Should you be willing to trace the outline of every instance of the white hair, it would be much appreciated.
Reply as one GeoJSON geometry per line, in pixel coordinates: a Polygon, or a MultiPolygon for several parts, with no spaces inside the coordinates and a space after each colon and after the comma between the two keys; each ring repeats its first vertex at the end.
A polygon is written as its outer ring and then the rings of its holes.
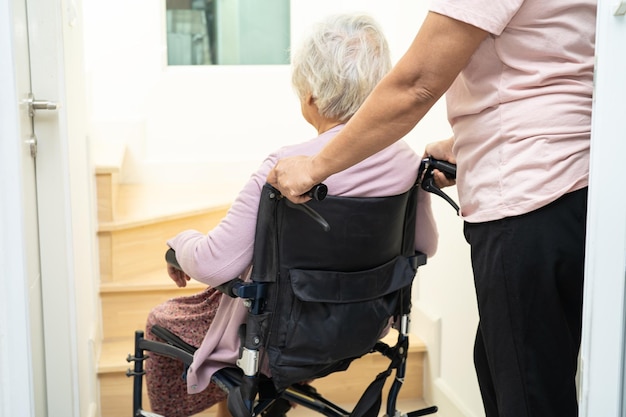
{"type": "Polygon", "coordinates": [[[391,68],[391,61],[387,41],[375,20],[369,16],[361,14],[343,14],[331,16],[314,26],[312,32],[292,55],[292,83],[296,92],[301,99],[311,94],[320,113],[323,117],[336,119],[345,122],[355,113],[375,86],[391,68]]]}

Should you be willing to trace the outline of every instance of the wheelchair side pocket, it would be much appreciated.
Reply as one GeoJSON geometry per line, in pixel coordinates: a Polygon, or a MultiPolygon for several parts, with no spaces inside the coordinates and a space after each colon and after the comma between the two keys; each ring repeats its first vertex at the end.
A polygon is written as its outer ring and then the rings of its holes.
{"type": "Polygon", "coordinates": [[[369,353],[389,323],[389,319],[397,313],[400,289],[410,287],[416,271],[405,257],[398,257],[387,263],[371,270],[352,272],[339,272],[293,269],[288,272],[293,296],[290,310],[284,312],[283,323],[273,336],[273,341],[281,341],[270,349],[270,366],[275,379],[283,374],[287,379],[297,375],[301,380],[319,377],[328,374],[327,370],[337,368],[341,363],[369,353]]]}

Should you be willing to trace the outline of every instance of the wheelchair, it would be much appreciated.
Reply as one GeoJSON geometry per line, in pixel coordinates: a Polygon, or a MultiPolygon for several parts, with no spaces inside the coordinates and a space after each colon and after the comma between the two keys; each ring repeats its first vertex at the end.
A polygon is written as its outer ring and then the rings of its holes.
{"type": "MultiPolygon", "coordinates": [[[[240,357],[236,366],[220,369],[211,380],[227,393],[228,410],[235,417],[283,417],[294,403],[329,417],[378,417],[382,403],[382,389],[388,377],[396,371],[387,398],[385,412],[386,417],[416,417],[436,413],[436,405],[405,413],[396,409],[397,398],[404,380],[409,345],[408,334],[412,282],[419,266],[426,264],[426,255],[414,251],[417,192],[419,187],[443,197],[458,211],[458,206],[435,186],[431,173],[438,168],[451,177],[456,173],[454,166],[441,165],[429,158],[421,162],[415,186],[403,194],[389,197],[345,197],[327,196],[323,183],[311,192],[312,199],[308,204],[294,205],[268,184],[263,187],[258,211],[251,281],[232,280],[217,288],[228,295],[242,299],[248,310],[247,320],[240,330],[241,340],[240,357]],[[346,370],[355,359],[375,352],[389,359],[389,367],[378,374],[350,412],[326,399],[311,386],[303,382],[346,370]],[[398,333],[397,343],[392,347],[380,340],[392,318],[398,333]],[[271,378],[260,372],[261,363],[270,369],[271,378]]],[[[143,362],[152,354],[168,356],[190,366],[196,349],[168,330],[155,325],[151,331],[164,342],[145,339],[143,331],[136,331],[134,353],[126,360],[135,364],[126,375],[133,378],[133,416],[158,416],[142,409],[143,362]]],[[[170,249],[166,254],[166,261],[177,267],[174,251],[170,249]]]]}

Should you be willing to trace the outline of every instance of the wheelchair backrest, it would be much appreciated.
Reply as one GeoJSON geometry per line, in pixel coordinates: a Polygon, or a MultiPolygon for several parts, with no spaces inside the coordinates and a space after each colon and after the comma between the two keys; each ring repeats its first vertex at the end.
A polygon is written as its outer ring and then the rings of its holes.
{"type": "Polygon", "coordinates": [[[371,351],[392,318],[410,309],[410,289],[416,270],[414,243],[417,186],[403,194],[389,197],[328,197],[322,201],[312,201],[307,204],[328,222],[331,230],[325,231],[307,214],[287,202],[271,186],[265,185],[259,206],[253,264],[252,281],[268,284],[267,301],[262,313],[249,316],[247,340],[259,340],[265,353],[276,389],[282,389],[296,382],[320,377],[347,367],[352,360],[371,351]]]}

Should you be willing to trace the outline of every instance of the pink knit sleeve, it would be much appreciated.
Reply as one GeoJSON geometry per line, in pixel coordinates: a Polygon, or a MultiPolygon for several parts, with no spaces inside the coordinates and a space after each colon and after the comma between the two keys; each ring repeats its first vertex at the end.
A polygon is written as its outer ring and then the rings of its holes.
{"type": "Polygon", "coordinates": [[[223,220],[213,229],[206,233],[195,230],[185,230],[166,243],[175,250],[177,260],[185,272],[192,278],[212,286],[217,286],[239,276],[252,261],[253,249],[258,206],[261,189],[265,183],[267,174],[277,161],[275,155],[271,155],[266,159],[258,170],[252,176],[240,192],[223,220]]]}

